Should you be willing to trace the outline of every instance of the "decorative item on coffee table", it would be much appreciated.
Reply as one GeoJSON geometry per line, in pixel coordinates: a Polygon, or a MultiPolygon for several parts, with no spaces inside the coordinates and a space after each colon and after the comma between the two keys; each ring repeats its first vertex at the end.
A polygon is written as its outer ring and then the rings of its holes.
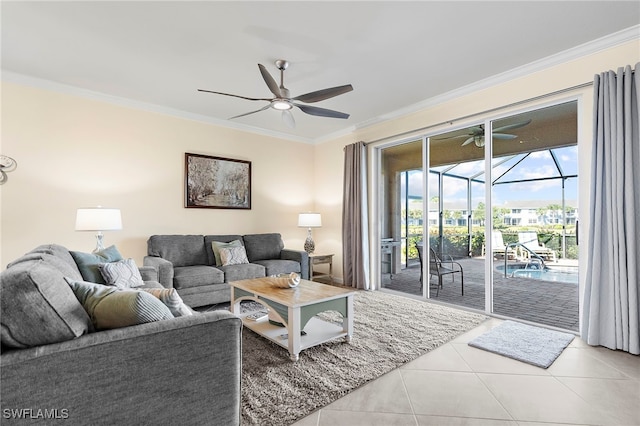
{"type": "Polygon", "coordinates": [[[273,286],[281,288],[294,288],[299,285],[301,280],[300,275],[294,272],[290,272],[292,273],[288,273],[278,274],[269,278],[273,278],[273,286]]]}

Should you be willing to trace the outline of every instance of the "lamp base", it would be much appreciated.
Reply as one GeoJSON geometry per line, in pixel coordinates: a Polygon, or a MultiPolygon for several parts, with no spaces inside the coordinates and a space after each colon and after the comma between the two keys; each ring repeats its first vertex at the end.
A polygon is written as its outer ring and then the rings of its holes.
{"type": "Polygon", "coordinates": [[[92,252],[92,253],[96,253],[101,251],[104,250],[104,245],[103,240],[104,236],[102,232],[100,230],[96,235],[96,247],[92,252]]]}
{"type": "Polygon", "coordinates": [[[308,254],[312,254],[315,250],[315,244],[312,238],[311,234],[311,230],[309,227],[308,232],[308,234],[306,240],[305,239],[304,249],[308,254]]]}

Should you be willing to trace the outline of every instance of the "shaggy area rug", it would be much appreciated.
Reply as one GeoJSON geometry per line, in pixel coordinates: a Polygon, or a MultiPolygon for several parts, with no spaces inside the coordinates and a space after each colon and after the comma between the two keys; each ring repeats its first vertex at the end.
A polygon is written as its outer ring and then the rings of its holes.
{"type": "Polygon", "coordinates": [[[470,341],[467,345],[492,352],[543,368],[548,368],[576,336],[571,334],[511,321],[505,321],[484,334],[470,341]]]}
{"type": "MultiPolygon", "coordinates": [[[[451,340],[485,320],[485,316],[465,311],[379,292],[360,291],[354,296],[355,327],[353,339],[347,344],[343,338],[301,351],[299,362],[292,362],[287,351],[245,328],[243,332],[242,399],[242,425],[289,425],[383,374],[388,372],[451,340]]],[[[340,322],[339,314],[332,312],[320,314],[326,320],[340,322]]]]}

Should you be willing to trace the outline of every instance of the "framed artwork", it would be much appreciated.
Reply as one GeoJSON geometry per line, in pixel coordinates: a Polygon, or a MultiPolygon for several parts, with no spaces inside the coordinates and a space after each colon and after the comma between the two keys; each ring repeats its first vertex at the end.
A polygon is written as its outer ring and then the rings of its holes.
{"type": "Polygon", "coordinates": [[[251,209],[251,161],[246,161],[189,153],[185,153],[185,208],[251,209]]]}

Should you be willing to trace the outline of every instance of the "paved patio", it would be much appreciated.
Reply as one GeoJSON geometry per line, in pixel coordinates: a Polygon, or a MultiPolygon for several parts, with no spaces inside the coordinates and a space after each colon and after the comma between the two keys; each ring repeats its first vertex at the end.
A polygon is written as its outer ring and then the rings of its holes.
{"type": "MultiPolygon", "coordinates": [[[[554,282],[518,277],[505,277],[502,273],[494,269],[494,313],[577,332],[579,328],[578,309],[578,284],[554,282]]],[[[439,290],[439,295],[435,297],[435,288],[437,277],[431,279],[431,295],[434,300],[484,311],[485,304],[484,271],[484,258],[471,258],[456,260],[462,265],[464,273],[464,296],[461,295],[460,280],[459,274],[455,274],[455,280],[453,283],[450,275],[443,278],[443,288],[439,290]]],[[[382,278],[382,287],[414,295],[421,295],[419,276],[420,272],[419,264],[414,263],[391,278],[387,273],[382,278]]],[[[493,266],[504,265],[504,260],[496,260],[493,266]]]]}

